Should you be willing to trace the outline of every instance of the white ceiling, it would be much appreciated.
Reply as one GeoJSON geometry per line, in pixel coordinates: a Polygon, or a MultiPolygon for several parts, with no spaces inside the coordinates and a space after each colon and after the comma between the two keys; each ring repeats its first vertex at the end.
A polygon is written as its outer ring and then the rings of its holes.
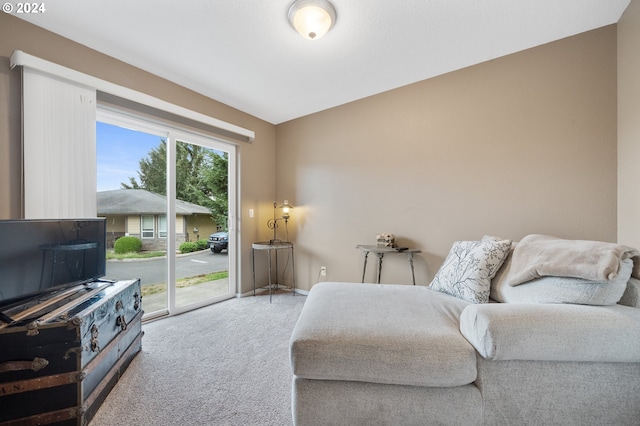
{"type": "Polygon", "coordinates": [[[44,2],[46,10],[43,14],[15,15],[30,22],[267,121],[276,124],[518,51],[617,22],[631,0],[331,0],[337,12],[337,22],[333,29],[320,40],[305,40],[292,29],[287,20],[287,11],[292,0],[62,0],[44,2]]]}

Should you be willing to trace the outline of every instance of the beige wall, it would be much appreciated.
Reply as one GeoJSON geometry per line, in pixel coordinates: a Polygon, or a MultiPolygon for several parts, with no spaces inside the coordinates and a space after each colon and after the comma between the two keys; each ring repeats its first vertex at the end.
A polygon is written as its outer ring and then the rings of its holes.
{"type": "Polygon", "coordinates": [[[640,1],[632,0],[618,24],[618,200],[618,242],[640,248],[640,1]]]}
{"type": "Polygon", "coordinates": [[[185,217],[181,215],[176,215],[175,222],[175,224],[176,234],[188,232],[188,228],[187,230],[186,225],[185,217]]]}
{"type": "Polygon", "coordinates": [[[252,289],[250,253],[251,242],[268,235],[268,230],[263,224],[271,214],[271,206],[275,193],[275,126],[160,78],[25,22],[11,15],[0,13],[0,218],[21,218],[20,97],[20,72],[9,70],[9,58],[14,50],[22,50],[28,53],[62,65],[148,94],[164,100],[254,131],[257,135],[253,143],[240,145],[238,154],[241,189],[242,235],[240,259],[248,259],[241,264],[240,275],[243,293],[252,289]],[[248,208],[256,209],[256,219],[248,219],[248,208]]]}
{"type": "MultiPolygon", "coordinates": [[[[291,239],[296,242],[297,286],[308,290],[316,280],[321,265],[328,266],[328,280],[360,280],[362,256],[353,246],[373,242],[377,232],[394,232],[402,244],[420,248],[424,252],[416,261],[417,281],[427,285],[454,240],[479,238],[487,233],[518,239],[529,233],[540,232],[570,238],[586,238],[613,241],[638,241],[638,217],[623,194],[636,190],[632,185],[617,184],[616,121],[616,26],[607,27],[401,88],[277,126],[272,125],[5,14],[0,14],[0,218],[20,218],[20,73],[9,70],[9,55],[17,49],[255,131],[256,142],[239,146],[239,172],[241,179],[242,259],[250,259],[250,242],[271,237],[265,223],[272,213],[271,202],[288,198],[295,206],[289,228],[291,239]],[[616,191],[620,189],[620,228],[617,232],[616,191]],[[255,218],[249,218],[249,209],[255,209],[255,218]]],[[[638,25],[637,0],[633,0],[620,25],[620,90],[637,89],[637,31],[638,25]],[[624,59],[635,57],[635,65],[627,66],[624,59]]],[[[638,94],[620,97],[621,178],[634,182],[635,168],[621,162],[640,158],[637,151],[638,129],[628,117],[638,112],[638,94]]],[[[404,256],[386,257],[383,280],[387,282],[409,282],[404,256]]],[[[251,289],[249,260],[241,267],[242,292],[251,289]]],[[[367,279],[373,279],[371,264],[367,279]]]]}
{"type": "MultiPolygon", "coordinates": [[[[210,215],[199,214],[196,214],[185,217],[186,223],[183,225],[189,237],[189,241],[197,241],[198,239],[207,240],[210,234],[217,232],[217,227],[210,215]],[[198,236],[193,233],[193,228],[198,228],[198,236]]],[[[175,228],[181,230],[184,228],[175,228]]]]}
{"type": "Polygon", "coordinates": [[[126,221],[127,226],[126,231],[127,235],[134,235],[140,237],[141,235],[141,219],[140,215],[128,215],[126,221]]]}
{"type": "MultiPolygon", "coordinates": [[[[290,227],[295,235],[298,287],[309,289],[316,281],[321,265],[328,266],[327,280],[356,281],[361,277],[362,254],[353,247],[358,244],[374,244],[376,233],[389,232],[398,235],[400,244],[423,249],[423,253],[416,261],[416,278],[419,284],[428,284],[455,240],[480,238],[486,233],[518,240],[528,233],[544,233],[564,237],[616,241],[616,26],[609,26],[425,81],[282,124],[277,126],[277,198],[287,199],[296,205],[290,227]]],[[[382,282],[410,283],[404,256],[386,256],[382,282]]],[[[367,280],[373,280],[373,258],[367,280]]]]}

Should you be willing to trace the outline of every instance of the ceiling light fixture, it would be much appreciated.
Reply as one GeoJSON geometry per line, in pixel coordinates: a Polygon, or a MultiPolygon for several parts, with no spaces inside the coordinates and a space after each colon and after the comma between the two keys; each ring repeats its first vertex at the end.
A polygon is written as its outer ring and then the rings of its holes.
{"type": "Polygon", "coordinates": [[[335,23],[336,19],[336,12],[332,4],[326,0],[296,0],[291,5],[288,12],[288,19],[294,29],[304,37],[311,40],[319,39],[330,30],[335,23]]]}

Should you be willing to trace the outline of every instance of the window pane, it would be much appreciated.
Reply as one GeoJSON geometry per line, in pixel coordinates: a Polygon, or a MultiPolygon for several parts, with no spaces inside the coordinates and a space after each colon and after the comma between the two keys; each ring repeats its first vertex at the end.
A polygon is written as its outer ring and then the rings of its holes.
{"type": "Polygon", "coordinates": [[[146,215],[142,216],[142,237],[145,238],[153,238],[154,236],[154,217],[149,215],[146,215]]]}
{"type": "Polygon", "coordinates": [[[205,298],[215,299],[225,297],[231,293],[229,277],[229,240],[227,227],[228,219],[228,153],[194,143],[178,140],[176,144],[176,205],[180,211],[189,213],[177,215],[176,238],[197,244],[202,251],[189,257],[189,263],[178,261],[176,268],[177,287],[176,292],[176,307],[183,307],[199,302],[205,298]]]}
{"type": "Polygon", "coordinates": [[[146,133],[99,121],[96,126],[97,155],[98,215],[107,218],[107,244],[108,252],[114,252],[114,242],[125,235],[141,240],[143,253],[146,257],[144,262],[139,261],[137,254],[126,255],[128,262],[107,262],[106,278],[115,280],[137,278],[141,279],[143,302],[143,309],[147,318],[161,314],[168,307],[167,276],[166,238],[157,238],[155,221],[159,221],[160,216],[166,218],[165,178],[161,171],[166,170],[165,149],[165,139],[159,134],[146,133]]]}
{"type": "Polygon", "coordinates": [[[167,222],[166,215],[159,215],[158,218],[158,233],[160,238],[166,238],[167,236],[167,222]]]}

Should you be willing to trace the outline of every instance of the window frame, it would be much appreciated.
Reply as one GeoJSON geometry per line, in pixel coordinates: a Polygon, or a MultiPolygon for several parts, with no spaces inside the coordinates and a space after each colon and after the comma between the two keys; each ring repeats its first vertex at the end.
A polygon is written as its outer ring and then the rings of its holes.
{"type": "MultiPolygon", "coordinates": [[[[239,153],[237,144],[225,141],[211,134],[195,131],[187,127],[160,119],[156,119],[143,114],[139,115],[130,110],[121,111],[110,104],[102,104],[98,99],[96,121],[147,133],[156,135],[166,139],[168,164],[167,165],[167,235],[176,235],[176,201],[175,197],[176,187],[176,144],[182,142],[198,145],[212,149],[229,153],[228,168],[229,183],[228,192],[228,201],[229,213],[227,227],[229,233],[228,266],[229,273],[228,280],[230,286],[228,294],[212,299],[204,299],[189,305],[178,305],[176,301],[176,256],[167,256],[167,266],[168,302],[166,312],[158,311],[151,316],[145,315],[145,319],[176,315],[236,296],[240,289],[238,277],[240,268],[238,243],[240,239],[240,230],[236,223],[239,209],[238,203],[240,186],[238,168],[239,153]]],[[[176,253],[177,249],[176,238],[166,238],[166,249],[168,253],[176,253]]],[[[142,218],[140,233],[142,238],[142,218]]],[[[147,242],[150,238],[144,238],[147,242]]]]}
{"type": "Polygon", "coordinates": [[[159,214],[161,215],[157,215],[157,234],[159,239],[166,239],[168,235],[167,216],[166,214],[159,214]],[[162,223],[164,218],[164,228],[162,223]]]}
{"type": "Polygon", "coordinates": [[[140,216],[140,233],[141,239],[154,239],[156,234],[155,232],[156,228],[155,223],[155,215],[144,214],[140,216]],[[145,228],[147,224],[145,220],[147,218],[147,222],[150,217],[151,228],[145,228]],[[150,229],[152,235],[147,235],[149,230],[150,229]]]}

